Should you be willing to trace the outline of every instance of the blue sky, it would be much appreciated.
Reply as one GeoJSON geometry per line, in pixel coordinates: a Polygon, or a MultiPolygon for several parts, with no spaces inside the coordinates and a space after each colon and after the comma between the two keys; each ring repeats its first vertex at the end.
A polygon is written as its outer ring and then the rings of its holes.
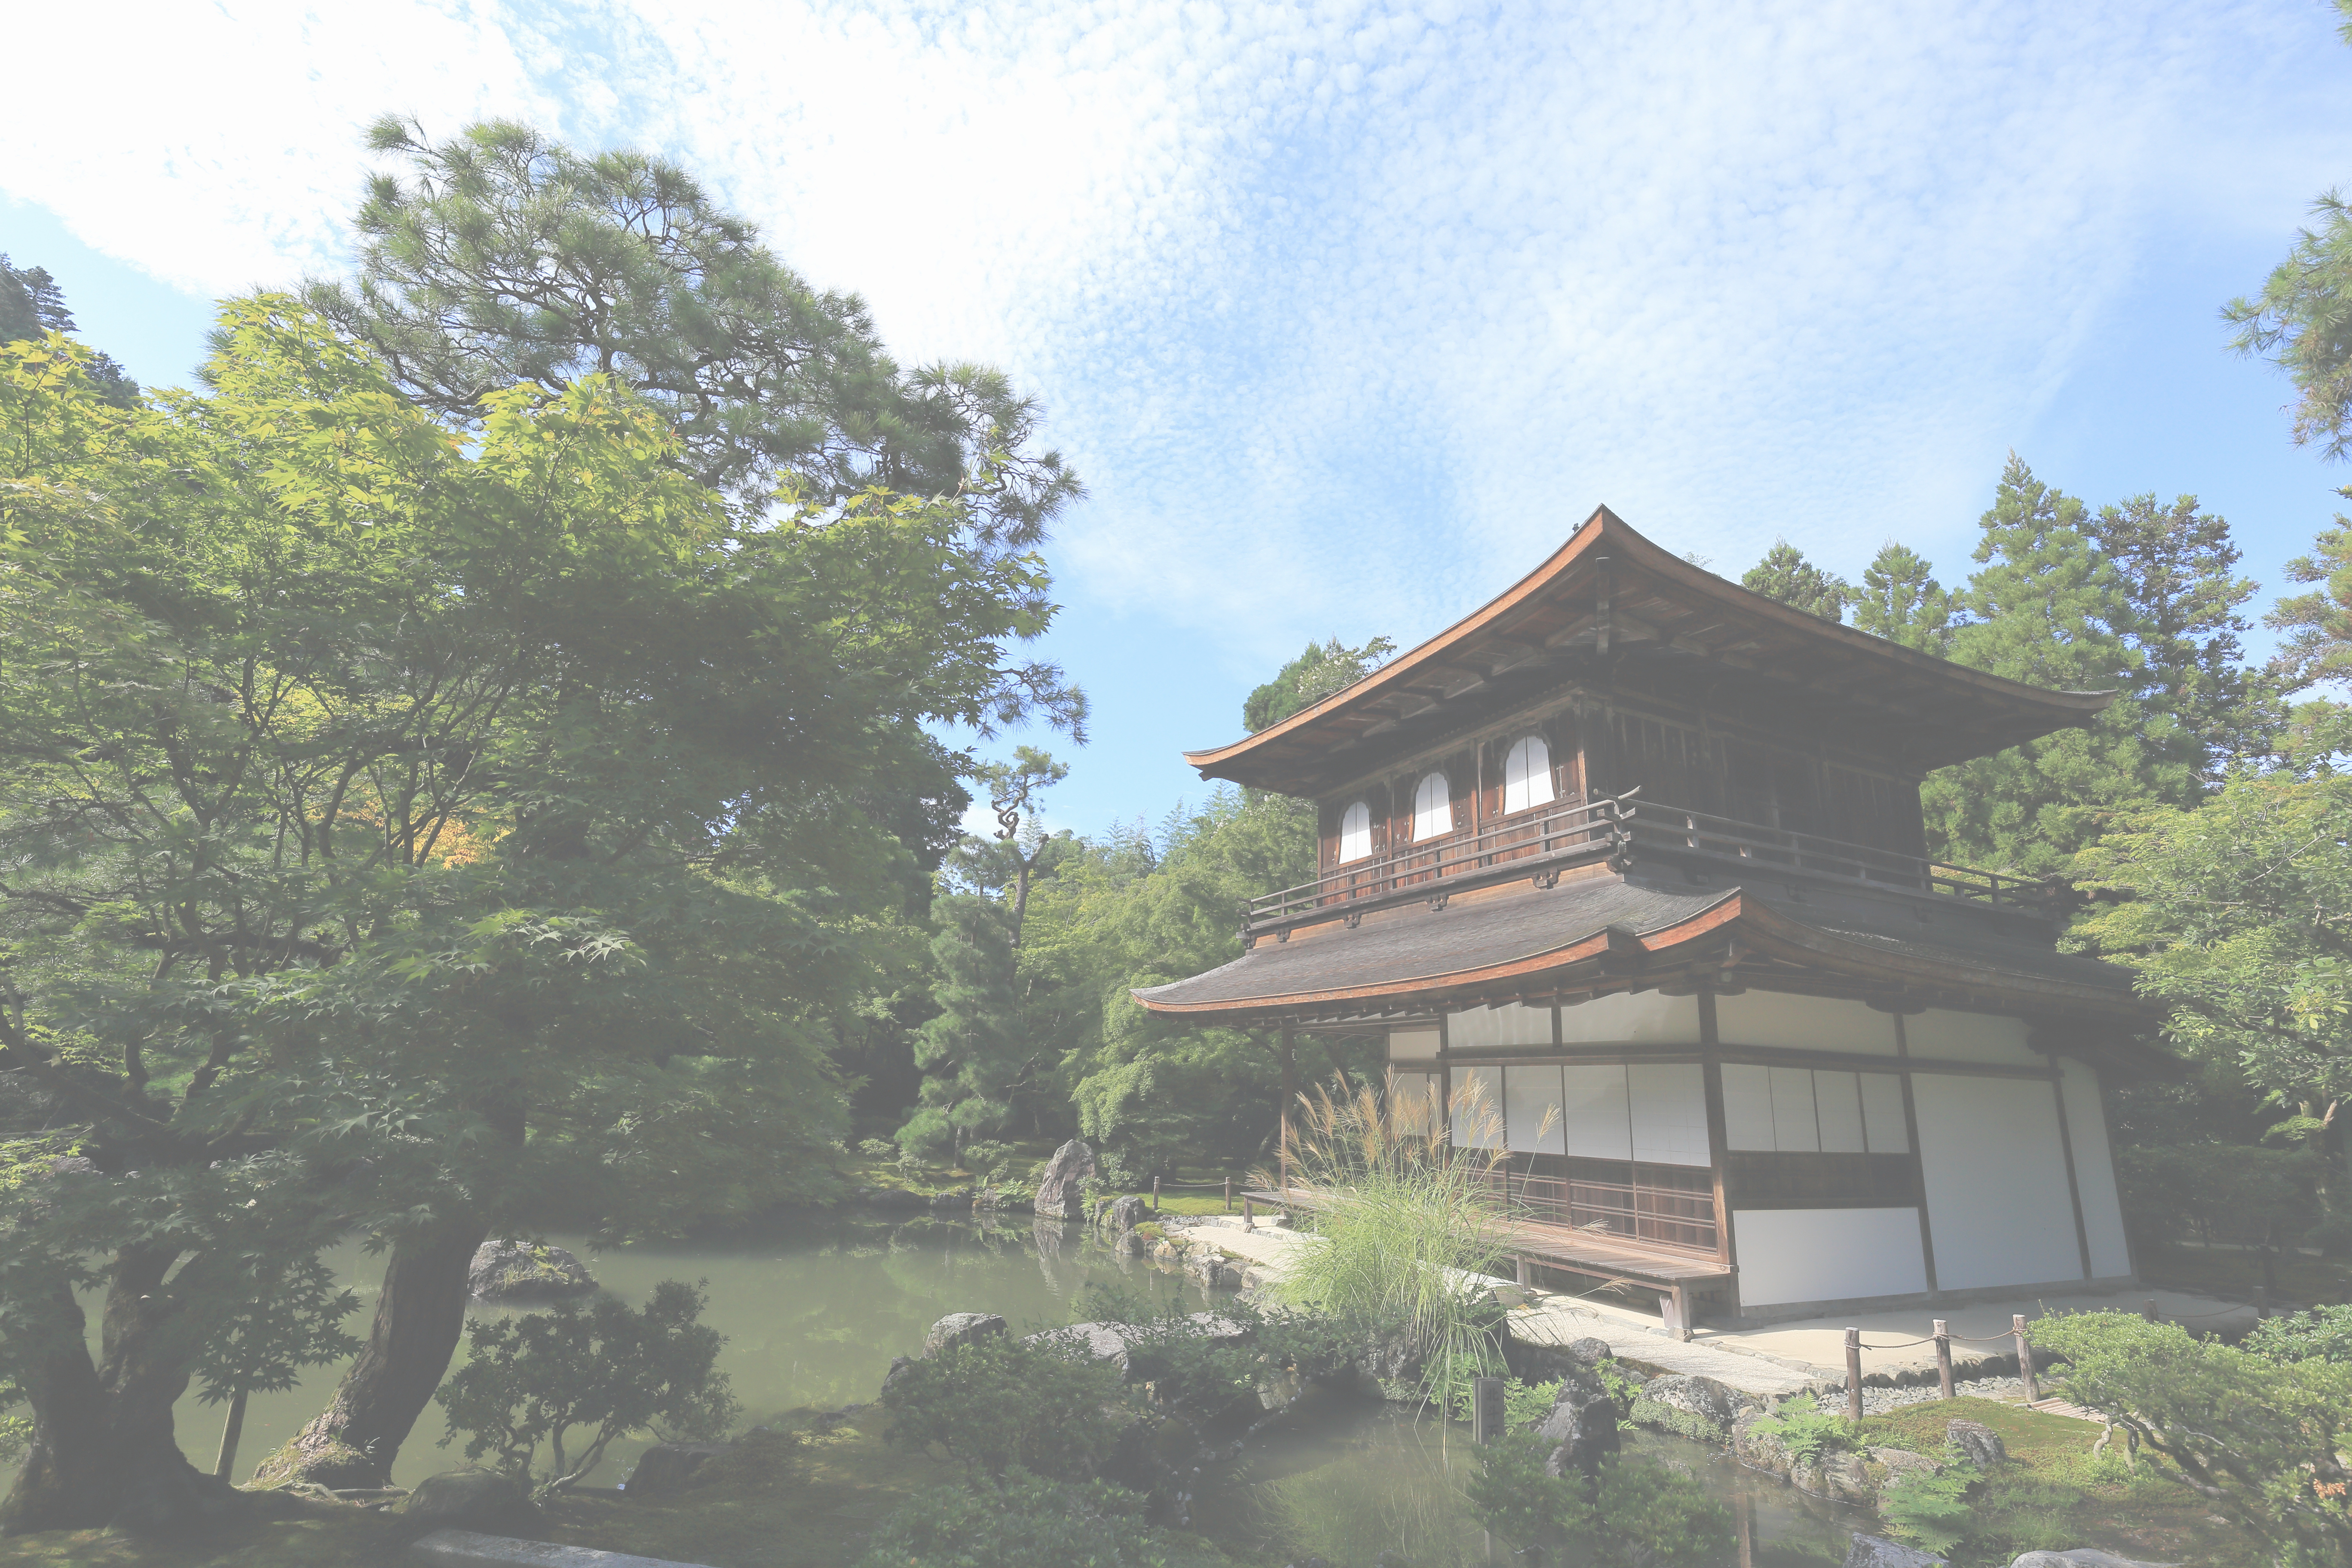
{"type": "Polygon", "coordinates": [[[1146,0],[1067,5],[380,4],[336,8],[215,0],[206,4],[51,7],[12,25],[27,58],[86,64],[20,77],[0,132],[0,250],[57,274],[89,337],[152,384],[185,381],[216,295],[342,264],[367,120],[391,109],[442,132],[488,114],[530,119],[581,143],[657,150],[695,170],[819,284],[862,291],[900,357],[993,360],[1045,401],[1050,431],[1091,486],[1049,547],[1066,608],[1050,646],[1095,699],[1095,732],[1048,815],[1087,832],[1203,792],[1176,752],[1233,738],[1245,691],[1312,637],[1419,639],[1505,585],[1603,501],[1649,535],[1736,575],[1782,534],[1849,575],[1892,536],[1958,577],[2007,450],[2092,502],[2192,491],[2233,523],[2267,600],[2352,478],[2288,443],[2283,380],[2225,353],[2217,306],[2261,283],[2318,192],[2352,176],[2352,56],[2317,0],[2238,5],[1659,4],[1220,6],[1146,0]]]}

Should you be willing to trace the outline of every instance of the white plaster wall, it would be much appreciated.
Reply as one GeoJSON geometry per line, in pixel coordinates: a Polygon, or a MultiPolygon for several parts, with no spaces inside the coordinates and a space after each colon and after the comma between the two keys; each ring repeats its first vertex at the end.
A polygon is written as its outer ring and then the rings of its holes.
{"type": "Polygon", "coordinates": [[[1564,1098],[1564,1131],[1566,1152],[1570,1156],[1622,1160],[1633,1158],[1627,1096],[1626,1068],[1620,1064],[1594,1065],[1571,1064],[1563,1068],[1564,1098]]]}
{"type": "Polygon", "coordinates": [[[1912,1079],[1938,1287],[1951,1289],[2080,1279],[2081,1269],[2052,1087],[2047,1081],[1922,1074],[1912,1079]]]}
{"type": "Polygon", "coordinates": [[[1393,1062],[1434,1060],[1439,1054],[1440,1032],[1434,1026],[1422,1028],[1391,1030],[1388,1037],[1390,1059],[1393,1062]]]}
{"type": "Polygon", "coordinates": [[[2127,1276],[2131,1268],[2096,1070],[2078,1061],[2061,1057],[2066,1116],[2094,1274],[2103,1278],[2127,1276]]]}
{"type": "Polygon", "coordinates": [[[1710,1164],[1702,1068],[1695,1064],[1635,1064],[1626,1068],[1631,1107],[1633,1159],[1653,1163],[1704,1166],[1710,1164]]]}
{"type": "Polygon", "coordinates": [[[1556,1063],[1538,1066],[1509,1066],[1505,1068],[1507,1142],[1512,1151],[1560,1154],[1565,1153],[1560,1068],[1556,1063]]]}
{"type": "MultiPolygon", "coordinates": [[[[2011,1066],[2044,1066],[2043,1058],[2027,1045],[2027,1026],[2020,1019],[1954,1011],[1932,1009],[1906,1018],[1904,1026],[1909,1053],[1916,1057],[2011,1066]]],[[[1938,1272],[1941,1277],[1941,1252],[1938,1245],[1938,1272]]]]}
{"type": "Polygon", "coordinates": [[[1507,1046],[1549,1046],[1552,1042],[1550,1007],[1532,1007],[1515,1003],[1491,1008],[1483,1007],[1447,1015],[1447,1047],[1454,1052],[1507,1046]]]}
{"type": "Polygon", "coordinates": [[[1568,1044],[1635,1042],[1697,1044],[1701,1038],[1697,997],[1694,996],[1667,996],[1651,991],[1604,996],[1561,1007],[1560,1017],[1563,1041],[1568,1044]]]}
{"type": "Polygon", "coordinates": [[[1896,1054],[1894,1016],[1874,1011],[1861,1002],[1750,990],[1741,994],[1717,997],[1718,1037],[1727,1044],[1849,1051],[1892,1056],[1896,1054]]]}
{"type": "Polygon", "coordinates": [[[1450,1107],[1452,1142],[1460,1147],[1486,1149],[1503,1147],[1504,1099],[1500,1068],[1455,1066],[1452,1073],[1454,1091],[1450,1107]]]}
{"type": "MultiPolygon", "coordinates": [[[[1927,1289],[1916,1208],[1744,1210],[1732,1214],[1740,1300],[1744,1307],[1914,1294],[1927,1289]]],[[[1937,1237],[1940,1280],[1942,1238],[1937,1237]]]]}

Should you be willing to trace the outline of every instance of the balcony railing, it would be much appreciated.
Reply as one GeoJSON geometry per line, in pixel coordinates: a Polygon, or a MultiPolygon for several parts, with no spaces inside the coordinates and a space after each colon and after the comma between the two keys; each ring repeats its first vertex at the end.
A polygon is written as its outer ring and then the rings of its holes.
{"type": "Polygon", "coordinates": [[[1622,795],[1571,804],[1490,824],[1475,833],[1457,833],[1393,853],[1338,866],[1308,883],[1249,900],[1243,910],[1245,930],[1298,921],[1334,906],[1421,889],[1427,884],[1577,850],[1616,853],[1649,848],[1763,869],[1789,870],[1869,887],[1965,899],[2045,913],[2055,885],[2046,879],[1969,868],[1659,803],[1636,801],[1637,790],[1622,795]]]}
{"type": "Polygon", "coordinates": [[[1485,1173],[1484,1186],[1501,1199],[1509,1216],[1706,1256],[1717,1253],[1717,1234],[1711,1185],[1663,1184],[1636,1179],[1629,1184],[1566,1176],[1523,1173],[1499,1168],[1485,1173]]]}

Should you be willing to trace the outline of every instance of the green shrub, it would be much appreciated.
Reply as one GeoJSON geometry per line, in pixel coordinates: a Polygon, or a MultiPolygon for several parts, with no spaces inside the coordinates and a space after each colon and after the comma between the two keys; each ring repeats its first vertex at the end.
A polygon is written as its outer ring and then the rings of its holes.
{"type": "Polygon", "coordinates": [[[977,1141],[964,1146],[959,1160],[965,1171],[979,1173],[986,1173],[1003,1163],[1013,1152],[1012,1146],[1006,1143],[988,1141],[977,1141]]]}
{"type": "Polygon", "coordinates": [[[1856,1428],[1851,1420],[1821,1410],[1809,1396],[1798,1395],[1783,1400],[1772,1414],[1755,1423],[1754,1430],[1775,1435],[1794,1458],[1814,1464],[1828,1454],[1853,1450],[1856,1445],[1856,1428]]]}
{"type": "Polygon", "coordinates": [[[1507,1385],[1506,1393],[1506,1428],[1514,1432],[1532,1427],[1549,1417],[1557,1403],[1561,1384],[1557,1381],[1542,1384],[1528,1384],[1514,1381],[1507,1385]]]}
{"type": "Polygon", "coordinates": [[[1481,1450],[1482,1463],[1465,1487],[1472,1510],[1483,1527],[1515,1549],[1540,1548],[1606,1568],[1629,1568],[1706,1560],[1732,1542],[1731,1520],[1727,1510],[1708,1498],[1696,1479],[1644,1458],[1620,1455],[1604,1458],[1594,1480],[1575,1473],[1558,1478],[1547,1474],[1548,1445],[1518,1434],[1481,1450]]]}
{"type": "Polygon", "coordinates": [[[2281,1363],[2316,1360],[2340,1363],[2352,1363],[2352,1305],[2318,1306],[2305,1312],[2264,1320],[2242,1342],[2244,1351],[2281,1363]]]}
{"type": "Polygon", "coordinates": [[[467,1460],[489,1458],[499,1470],[528,1485],[541,1443],[551,1448],[551,1465],[541,1485],[547,1491],[567,1489],[592,1472],[614,1437],[648,1428],[666,1438],[711,1438],[721,1435],[738,1412],[726,1374],[714,1369],[724,1337],[696,1321],[705,1301],[700,1289],[670,1279],[660,1283],[641,1312],[606,1296],[583,1310],[569,1304],[546,1312],[475,1321],[467,1325],[467,1360],[433,1396],[447,1416],[444,1447],[461,1431],[473,1435],[465,1450],[467,1460]],[[588,1441],[574,1458],[567,1455],[566,1436],[573,1427],[587,1427],[588,1441]]]}
{"type": "Polygon", "coordinates": [[[2318,1355],[2286,1362],[2191,1336],[2176,1324],[2147,1322],[2134,1314],[2105,1312],[2059,1315],[2037,1321],[2031,1329],[2032,1343],[2063,1352],[2070,1361],[2060,1389],[2065,1398],[2106,1413],[2187,1477],[2214,1510],[2252,1531],[2282,1561],[2336,1563],[2352,1560],[2352,1478],[2342,1458],[2347,1426],[2352,1426],[2352,1367],[2318,1355]]]}
{"type": "Polygon", "coordinates": [[[1881,1494],[1880,1512],[1898,1536],[1936,1555],[1948,1554],[1970,1533],[1974,1514],[1967,1500],[1975,1473],[1962,1465],[1951,1464],[1935,1475],[1917,1469],[1898,1479],[1881,1494]]]}
{"type": "Polygon", "coordinates": [[[919,1448],[937,1441],[953,1457],[995,1477],[1018,1468],[1053,1480],[1089,1479],[1110,1453],[1120,1426],[1113,1412],[1123,1394],[1119,1372],[1074,1345],[1052,1341],[1024,1342],[999,1336],[949,1349],[909,1365],[883,1391],[879,1401],[891,1415],[890,1441],[919,1448]]]}
{"type": "Polygon", "coordinates": [[[859,1142],[857,1147],[860,1152],[871,1158],[881,1159],[896,1159],[899,1152],[898,1145],[887,1140],[869,1138],[859,1142]]]}
{"type": "Polygon", "coordinates": [[[879,1528],[857,1568],[1224,1568],[1230,1561],[1207,1544],[1153,1528],[1145,1520],[1146,1499],[1105,1483],[1061,1484],[1013,1468],[999,1482],[980,1481],[969,1488],[940,1488],[919,1494],[893,1512],[879,1528]]]}

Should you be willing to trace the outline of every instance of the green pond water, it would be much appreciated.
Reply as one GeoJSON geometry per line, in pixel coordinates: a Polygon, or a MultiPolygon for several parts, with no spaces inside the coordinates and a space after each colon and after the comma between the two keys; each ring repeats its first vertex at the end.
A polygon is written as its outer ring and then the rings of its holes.
{"type": "MultiPolygon", "coordinates": [[[[577,1252],[607,1290],[637,1305],[665,1279],[705,1281],[709,1300],[703,1320],[728,1337],[722,1361],[749,1421],[872,1400],[893,1356],[916,1353],[930,1323],[951,1311],[999,1312],[1018,1330],[1074,1321],[1087,1285],[1101,1281],[1176,1310],[1205,1306],[1201,1289],[1179,1276],[1108,1251],[1071,1226],[814,1216],[761,1237],[592,1251],[578,1237],[547,1237],[577,1252]]],[[[1381,1404],[1315,1391],[1251,1438],[1241,1457],[1200,1477],[1192,1527],[1239,1548],[1322,1557],[1338,1568],[1372,1568],[1385,1551],[1416,1568],[1489,1563],[1485,1539],[1463,1509],[1460,1489],[1476,1457],[1462,1430],[1381,1404]]],[[[1745,1542],[1721,1558],[1721,1568],[1783,1568],[1843,1561],[1851,1532],[1869,1523],[1740,1468],[1701,1445],[1648,1433],[1628,1433],[1631,1446],[1687,1468],[1736,1512],[1745,1542]]],[[[316,1368],[299,1389],[251,1398],[236,1468],[240,1477],[317,1413],[342,1369],[316,1368]]],[[[394,1479],[403,1485],[462,1463],[463,1437],[446,1448],[439,1407],[430,1406],[401,1452],[394,1479]]],[[[189,1394],[175,1410],[179,1440],[193,1462],[212,1468],[224,1412],[189,1394]]],[[[364,1334],[383,1264],[352,1244],[331,1258],[362,1304],[346,1327],[364,1334]]],[[[612,1485],[625,1479],[645,1444],[617,1444],[590,1484],[612,1485]]]]}

